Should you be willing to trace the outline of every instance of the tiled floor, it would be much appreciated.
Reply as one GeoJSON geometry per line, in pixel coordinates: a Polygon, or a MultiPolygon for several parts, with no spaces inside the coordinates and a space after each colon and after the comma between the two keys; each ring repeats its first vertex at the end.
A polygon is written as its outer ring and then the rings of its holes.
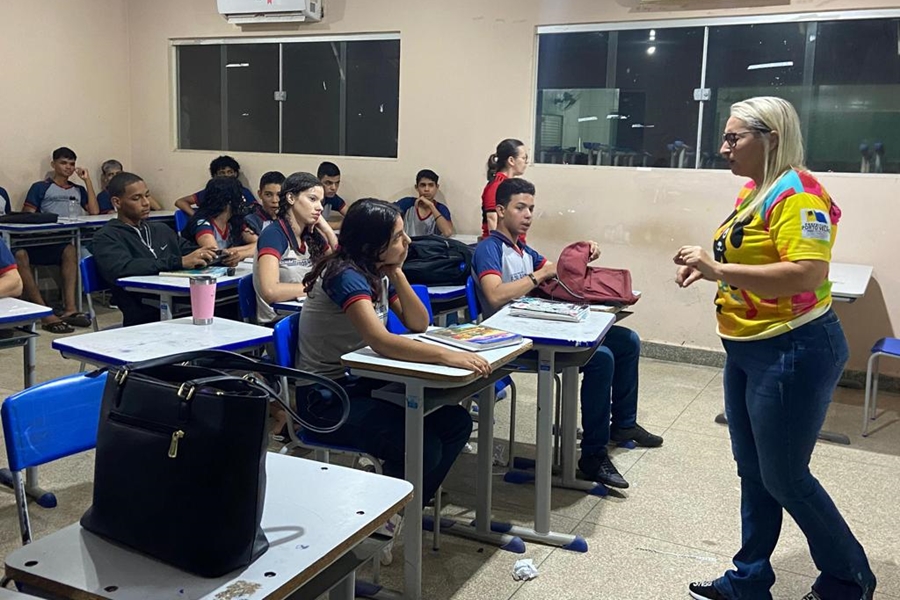
{"type": "MultiPolygon", "coordinates": [[[[712,422],[722,406],[722,376],[718,369],[644,360],[641,369],[639,420],[650,430],[665,435],[664,447],[651,450],[615,450],[615,461],[632,486],[621,495],[599,498],[567,490],[554,490],[552,526],[555,530],[575,532],[587,538],[591,551],[580,554],[530,543],[522,557],[445,534],[440,552],[431,551],[429,536],[424,554],[424,597],[429,600],[454,599],[529,600],[557,598],[595,600],[686,598],[686,582],[715,577],[727,568],[740,540],[739,483],[731,457],[727,429],[712,422]],[[541,575],[527,583],[514,582],[511,576],[514,561],[523,557],[534,559],[541,575]]],[[[865,547],[879,580],[877,598],[900,598],[900,505],[897,501],[900,459],[900,397],[883,394],[879,404],[885,411],[869,438],[860,437],[862,391],[840,388],[830,409],[826,428],[851,434],[851,447],[819,443],[812,467],[865,547]]],[[[46,466],[41,472],[44,484],[59,495],[59,507],[50,511],[31,505],[34,530],[38,538],[78,519],[90,502],[92,457],[90,452],[46,466]]],[[[799,529],[787,518],[773,562],[779,577],[772,594],[779,599],[799,599],[808,591],[816,572],[799,529]]],[[[519,523],[532,523],[533,487],[504,483],[499,468],[495,469],[494,518],[519,523]]],[[[451,497],[446,514],[473,516],[475,455],[463,455],[445,485],[451,497]]],[[[517,437],[520,455],[534,452],[535,377],[518,375],[519,404],[517,437]]],[[[5,555],[19,544],[13,496],[4,488],[0,492],[0,555],[5,555]]],[[[39,380],[75,372],[79,365],[62,359],[48,347],[53,336],[45,333],[39,341],[39,380]]],[[[0,353],[0,395],[5,396],[21,387],[20,351],[10,350],[0,353]]],[[[382,582],[398,589],[402,583],[402,560],[382,569],[382,582]]],[[[497,411],[497,438],[505,440],[508,430],[508,406],[502,401],[497,411]]]]}

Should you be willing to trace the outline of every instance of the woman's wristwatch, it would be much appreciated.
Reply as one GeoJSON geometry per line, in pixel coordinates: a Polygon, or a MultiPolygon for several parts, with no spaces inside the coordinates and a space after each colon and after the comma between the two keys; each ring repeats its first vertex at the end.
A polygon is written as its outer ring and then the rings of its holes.
{"type": "Polygon", "coordinates": [[[528,273],[527,275],[531,280],[534,286],[535,287],[539,286],[539,283],[537,279],[534,275],[533,273],[528,273]]]}

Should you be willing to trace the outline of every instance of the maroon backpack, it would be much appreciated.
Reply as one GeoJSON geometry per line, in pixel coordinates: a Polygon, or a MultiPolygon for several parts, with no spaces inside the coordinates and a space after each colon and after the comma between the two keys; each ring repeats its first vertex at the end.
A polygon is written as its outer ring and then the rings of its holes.
{"type": "Polygon", "coordinates": [[[589,242],[576,242],[563,249],[557,263],[557,278],[545,281],[532,293],[537,296],[570,302],[594,304],[613,304],[632,305],[640,298],[633,293],[631,275],[628,270],[588,266],[591,251],[589,242]]]}

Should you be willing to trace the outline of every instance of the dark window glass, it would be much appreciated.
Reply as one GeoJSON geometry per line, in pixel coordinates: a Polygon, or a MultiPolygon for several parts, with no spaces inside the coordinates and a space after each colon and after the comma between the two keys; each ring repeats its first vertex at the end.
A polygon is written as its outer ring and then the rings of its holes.
{"type": "Polygon", "coordinates": [[[711,91],[711,99],[705,106],[701,160],[701,168],[727,168],[727,162],[719,155],[725,125],[730,115],[730,104],[755,96],[779,96],[792,102],[801,115],[806,111],[808,100],[804,86],[806,39],[812,32],[810,23],[775,23],[749,25],[710,27],[706,85],[711,91]]]}
{"type": "Polygon", "coordinates": [[[184,149],[225,150],[222,144],[221,67],[221,46],[197,46],[177,46],[178,68],[178,107],[179,111],[178,132],[179,147],[184,149]]]}
{"type": "Polygon", "coordinates": [[[278,152],[279,118],[278,104],[273,95],[279,88],[278,72],[279,62],[277,44],[234,44],[225,46],[226,62],[225,66],[227,115],[226,120],[228,137],[224,149],[241,151],[278,152]]]}
{"type": "Polygon", "coordinates": [[[283,44],[284,89],[288,95],[283,110],[283,153],[341,155],[340,132],[342,70],[341,42],[283,44]]]}
{"type": "Polygon", "coordinates": [[[356,42],[346,44],[346,143],[345,154],[354,156],[397,157],[399,109],[399,80],[400,40],[356,42]]]}

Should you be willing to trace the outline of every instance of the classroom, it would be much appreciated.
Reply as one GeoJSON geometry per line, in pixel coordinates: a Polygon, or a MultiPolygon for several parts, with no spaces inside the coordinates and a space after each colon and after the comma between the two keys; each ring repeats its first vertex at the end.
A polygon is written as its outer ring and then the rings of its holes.
{"type": "MultiPolygon", "coordinates": [[[[893,490],[900,474],[900,243],[891,225],[900,188],[900,2],[890,0],[9,0],[0,6],[6,93],[0,98],[0,213],[34,210],[34,183],[54,178],[54,149],[72,148],[71,183],[86,186],[82,216],[42,232],[2,221],[0,237],[15,252],[43,235],[78,245],[74,257],[84,258],[117,215],[97,215],[89,198],[143,185],[159,208],[140,217],[158,231],[176,227],[176,210],[200,205],[216,184],[261,199],[266,175],[281,172],[284,194],[273,196],[284,223],[307,219],[308,230],[284,231],[285,247],[264,246],[262,229],[223,250],[226,234],[208,223],[212,247],[171,230],[173,243],[192,245],[172,271],[206,266],[218,252],[237,264],[237,274],[218,281],[233,313],[215,312],[218,340],[207,346],[191,322],[189,285],[149,288],[135,280],[127,293],[154,296],[142,317],[158,322],[122,327],[124,308],[103,291],[89,305],[74,271],[37,266],[35,285],[58,315],[33,318],[35,337],[4,343],[11,326],[0,303],[0,401],[59,378],[109,365],[113,370],[129,360],[101,361],[77,340],[101,334],[105,351],[140,356],[149,344],[170,349],[165,354],[209,347],[272,356],[275,314],[294,326],[289,366],[333,377],[320,368],[330,359],[394,391],[374,391],[372,406],[393,403],[397,459],[382,458],[385,476],[346,467],[379,461],[333,451],[330,462],[348,478],[332,492],[301,479],[318,477],[321,454],[301,447],[280,455],[279,439],[271,438],[267,458],[269,498],[280,495],[286,519],[295,493],[302,513],[327,515],[343,489],[382,480],[396,498],[354,534],[354,552],[375,554],[332,588],[326,582],[347,559],[349,539],[302,574],[299,565],[232,597],[199,579],[189,597],[489,599],[571,598],[900,598],[900,530],[893,490]],[[361,282],[341,279],[341,290],[295,301],[300,279],[262,284],[297,241],[298,259],[311,265],[350,252],[353,223],[401,214],[411,222],[424,204],[436,233],[470,245],[472,297],[428,284],[435,326],[471,318],[474,301],[491,325],[503,330],[511,318],[501,307],[562,272],[543,272],[571,242],[594,241],[590,265],[628,270],[639,300],[583,342],[634,368],[634,415],[617,430],[617,382],[603,381],[612,388],[612,429],[605,427],[601,467],[576,460],[596,439],[582,411],[603,353],[554,352],[548,327],[506,328],[522,335],[518,354],[502,347],[475,355],[471,365],[362,330],[353,308],[361,282]],[[753,441],[764,415],[733,409],[737,366],[749,345],[788,340],[800,396],[822,401],[800,408],[799,424],[771,453],[793,457],[802,472],[777,491],[753,441]],[[780,269],[762,284],[745,271],[764,266],[727,259],[739,251],[732,211],[751,204],[761,181],[747,165],[796,150],[812,175],[785,167],[805,191],[780,196],[755,224],[770,232],[768,219],[790,219],[800,229],[770,252],[780,269]],[[775,552],[759,559],[748,584],[731,563],[760,518],[775,552]],[[429,479],[429,458],[409,451],[434,434],[457,454],[447,476],[429,479]],[[323,162],[338,165],[343,218],[361,199],[383,199],[400,210],[366,201],[344,222],[323,210],[334,195],[323,162]],[[511,176],[496,187],[496,209],[483,211],[488,156],[497,153],[511,176]],[[825,530],[843,532],[820,541],[803,522],[813,496],[828,506],[825,530]],[[747,334],[756,314],[728,321],[728,311],[754,304],[779,333],[747,334]],[[271,310],[241,321],[238,278],[271,310]],[[777,95],[792,107],[781,125],[760,116],[775,109],[740,101],[777,95]],[[369,548],[405,504],[392,556],[369,548]],[[867,370],[879,351],[877,409],[866,419],[867,370]],[[533,465],[524,481],[508,476],[510,450],[533,465]],[[828,353],[802,380],[798,354],[828,353]],[[531,558],[538,576],[524,581],[514,577],[516,561],[531,558]],[[239,187],[223,181],[220,156],[233,157],[239,187]],[[776,507],[761,518],[753,513],[754,492],[776,507]],[[434,513],[459,524],[433,538],[434,513]],[[456,418],[475,422],[471,434],[448,431],[456,418]],[[107,178],[104,160],[138,179],[107,178]],[[34,349],[33,372],[24,376],[20,352],[34,349]],[[432,507],[408,491],[437,488],[432,507]],[[338,326],[313,319],[333,312],[349,316],[338,326]],[[373,350],[342,345],[349,330],[373,350]],[[318,353],[318,340],[334,338],[329,357],[318,353]],[[508,388],[499,381],[501,368],[516,368],[508,388]],[[432,363],[429,371],[404,370],[402,363],[432,363]],[[524,272],[507,277],[507,264],[522,260],[524,272]],[[456,399],[430,413],[432,397],[456,399]],[[823,327],[820,339],[802,338],[804,330],[823,327]],[[513,155],[503,154],[498,143],[513,140],[513,155]]],[[[41,486],[59,499],[47,509],[35,501],[27,503],[33,542],[78,531],[78,521],[94,501],[95,449],[40,465],[41,486]]],[[[170,580],[154,571],[149,578],[106,582],[67,546],[45,557],[74,580],[43,592],[78,598],[170,597],[170,580]]],[[[0,486],[0,555],[17,584],[25,571],[16,495],[0,486]]],[[[378,255],[388,286],[371,288],[376,317],[388,319],[384,300],[414,301],[401,267],[378,255]]],[[[39,596],[50,575],[31,573],[20,592],[39,596]]],[[[275,532],[258,565],[287,556],[275,532]]],[[[289,526],[338,535],[329,518],[289,526]]],[[[399,320],[418,331],[418,303],[399,320]]]]}

